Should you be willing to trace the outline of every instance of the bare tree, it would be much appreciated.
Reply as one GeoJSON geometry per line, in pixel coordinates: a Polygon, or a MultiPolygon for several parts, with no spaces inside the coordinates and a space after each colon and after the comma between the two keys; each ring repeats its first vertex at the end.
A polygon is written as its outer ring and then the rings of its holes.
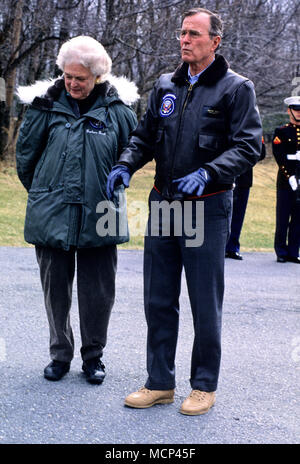
{"type": "MultiPolygon", "coordinates": [[[[37,79],[54,76],[57,71],[55,63],[59,47],[66,39],[79,35],[89,35],[102,42],[112,57],[114,73],[125,75],[136,82],[142,97],[136,108],[139,118],[144,110],[148,94],[158,76],[163,73],[173,71],[180,62],[179,44],[175,38],[174,32],[180,25],[181,15],[183,11],[195,6],[195,0],[51,0],[2,0],[0,4],[0,76],[9,81],[6,110],[0,107],[0,159],[7,158],[7,136],[13,116],[17,116],[20,122],[22,115],[21,110],[16,111],[11,103],[12,90],[16,84],[32,83],[37,79]]],[[[254,81],[261,112],[264,118],[281,110],[283,98],[291,93],[293,88],[292,81],[300,72],[300,55],[299,35],[300,5],[299,0],[248,0],[208,0],[196,2],[198,6],[207,8],[220,14],[224,22],[225,31],[220,52],[225,56],[233,70],[247,76],[254,81]]]]}

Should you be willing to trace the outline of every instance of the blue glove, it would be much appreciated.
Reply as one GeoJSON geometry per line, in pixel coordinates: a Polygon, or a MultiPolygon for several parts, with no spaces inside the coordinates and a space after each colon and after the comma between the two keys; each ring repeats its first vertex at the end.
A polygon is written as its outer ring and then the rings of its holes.
{"type": "Polygon", "coordinates": [[[128,188],[129,186],[131,175],[128,167],[124,165],[115,165],[109,175],[107,179],[107,185],[106,189],[107,195],[110,200],[113,198],[113,193],[116,187],[119,185],[123,184],[125,188],[128,188]]]}
{"type": "Polygon", "coordinates": [[[191,173],[181,178],[174,180],[173,183],[179,183],[177,187],[178,192],[182,192],[188,194],[193,194],[199,196],[201,196],[207,183],[211,181],[211,177],[205,169],[199,168],[198,170],[191,173]]]}

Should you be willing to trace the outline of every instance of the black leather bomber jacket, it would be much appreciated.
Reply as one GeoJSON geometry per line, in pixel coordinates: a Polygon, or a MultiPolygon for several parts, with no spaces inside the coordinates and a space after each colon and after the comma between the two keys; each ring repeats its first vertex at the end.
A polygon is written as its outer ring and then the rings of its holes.
{"type": "Polygon", "coordinates": [[[253,83],[246,78],[230,70],[227,61],[220,55],[216,55],[215,61],[201,74],[196,84],[190,85],[187,76],[188,66],[185,62],[172,74],[164,74],[157,81],[150,95],[147,110],[137,128],[133,133],[128,146],[121,155],[119,163],[127,165],[133,173],[154,158],[156,162],[155,186],[160,190],[165,198],[173,199],[175,191],[172,181],[203,167],[209,171],[213,180],[207,186],[203,194],[207,194],[230,189],[236,177],[250,168],[258,161],[261,151],[262,129],[253,83]]]}

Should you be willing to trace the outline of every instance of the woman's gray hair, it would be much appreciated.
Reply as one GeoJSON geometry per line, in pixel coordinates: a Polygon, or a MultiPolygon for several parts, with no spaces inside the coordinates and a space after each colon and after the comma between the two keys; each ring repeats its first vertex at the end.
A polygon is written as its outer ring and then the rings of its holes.
{"type": "Polygon", "coordinates": [[[57,58],[56,63],[61,70],[64,71],[65,65],[73,63],[80,64],[90,70],[95,77],[100,75],[101,81],[104,81],[111,70],[112,61],[105,49],[98,41],[88,36],[78,36],[69,40],[62,45],[59,51],[57,58]]]}

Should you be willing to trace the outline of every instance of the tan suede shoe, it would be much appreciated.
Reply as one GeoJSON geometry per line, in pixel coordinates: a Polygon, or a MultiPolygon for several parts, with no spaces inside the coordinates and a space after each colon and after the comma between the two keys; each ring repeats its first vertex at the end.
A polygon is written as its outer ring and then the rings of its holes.
{"type": "Polygon", "coordinates": [[[198,390],[193,390],[190,394],[181,405],[180,413],[187,415],[199,415],[207,413],[214,404],[216,400],[215,392],[205,392],[198,390]]]}
{"type": "Polygon", "coordinates": [[[148,408],[156,404],[168,404],[174,402],[174,390],[167,390],[163,391],[159,390],[150,390],[143,386],[139,391],[132,393],[125,398],[125,405],[130,407],[137,408],[148,408]]]}

